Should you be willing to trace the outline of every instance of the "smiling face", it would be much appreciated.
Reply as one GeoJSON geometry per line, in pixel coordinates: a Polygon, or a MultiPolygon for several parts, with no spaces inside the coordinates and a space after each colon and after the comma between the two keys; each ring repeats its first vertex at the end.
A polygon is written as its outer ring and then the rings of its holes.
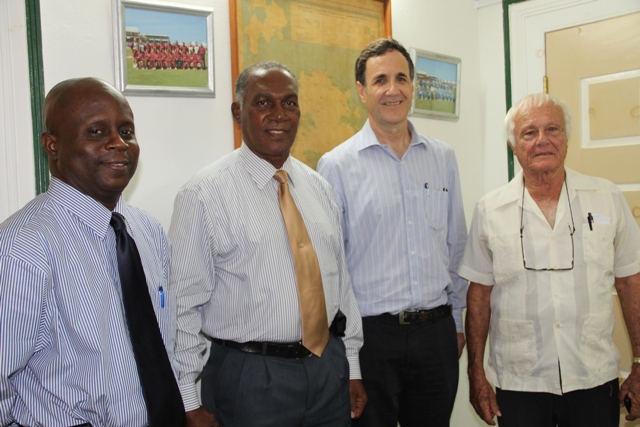
{"type": "Polygon", "coordinates": [[[554,172],[563,168],[568,146],[563,112],[560,107],[550,104],[546,104],[541,106],[532,108],[514,118],[514,135],[516,142],[514,153],[525,173],[532,174],[554,172]]]}
{"type": "Polygon", "coordinates": [[[357,88],[361,99],[366,105],[372,126],[386,129],[401,124],[405,126],[412,102],[414,88],[410,78],[409,65],[406,58],[397,50],[390,50],[382,55],[369,58],[366,62],[365,80],[366,86],[357,81],[357,88]]]}
{"type": "Polygon", "coordinates": [[[242,104],[235,101],[232,105],[232,113],[235,121],[241,125],[243,140],[247,147],[258,156],[270,162],[278,170],[286,160],[296,137],[300,116],[300,111],[298,103],[298,87],[293,77],[286,71],[279,69],[266,70],[256,69],[250,76],[246,84],[247,88],[242,104]]]}
{"type": "Polygon", "coordinates": [[[110,210],[114,208],[121,194],[135,173],[139,155],[139,147],[136,140],[133,114],[124,96],[113,87],[94,79],[82,79],[65,85],[56,94],[53,101],[45,102],[45,122],[48,130],[40,136],[42,144],[49,157],[50,170],[52,175],[101,203],[110,210]]]}

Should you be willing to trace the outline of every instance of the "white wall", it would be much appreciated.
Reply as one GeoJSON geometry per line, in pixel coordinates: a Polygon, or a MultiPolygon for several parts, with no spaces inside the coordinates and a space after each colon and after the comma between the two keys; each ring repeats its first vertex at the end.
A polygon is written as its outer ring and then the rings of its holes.
{"type": "Polygon", "coordinates": [[[5,0],[0,3],[0,222],[17,210],[34,197],[35,192],[34,163],[32,137],[26,28],[24,0],[5,0]]]}
{"type": "MultiPolygon", "coordinates": [[[[180,188],[197,170],[233,150],[233,132],[230,108],[232,100],[232,90],[230,60],[230,35],[228,2],[224,0],[170,0],[174,4],[184,4],[213,8],[216,98],[199,98],[126,96],[134,113],[137,136],[141,149],[140,162],[135,176],[125,192],[126,201],[151,213],[168,229],[175,195],[180,188]]],[[[112,10],[111,0],[61,0],[57,1],[41,1],[43,52],[46,91],[62,80],[75,77],[90,76],[101,78],[115,84],[114,68],[112,10]]]]}
{"type": "MultiPolygon", "coordinates": [[[[392,27],[394,37],[406,46],[437,52],[461,58],[460,120],[455,122],[411,117],[419,132],[445,140],[456,150],[460,170],[466,215],[469,222],[475,203],[485,192],[507,182],[506,154],[501,125],[505,110],[504,91],[504,71],[501,4],[489,1],[455,0],[392,0],[392,27]]],[[[138,172],[125,192],[127,201],[146,210],[156,217],[168,228],[175,194],[196,170],[233,150],[232,122],[230,112],[232,92],[228,1],[222,0],[171,0],[172,3],[214,8],[214,37],[216,98],[191,98],[127,96],[134,112],[141,157],[138,172]]],[[[94,76],[115,83],[111,0],[41,0],[44,71],[46,91],[61,80],[73,77],[94,76]]],[[[460,384],[451,426],[483,426],[468,402],[465,351],[460,364],[460,384]]],[[[0,203],[4,203],[4,195],[14,191],[14,181],[33,189],[33,165],[30,157],[24,155],[4,163],[18,163],[10,180],[0,175],[0,203]]],[[[18,104],[26,99],[29,85],[25,58],[20,58],[8,74],[6,66],[0,68],[4,98],[8,86],[22,90],[15,97],[18,104]]],[[[32,140],[25,132],[14,135],[0,132],[0,150],[27,152],[32,140]]],[[[31,192],[8,208],[0,209],[0,222],[31,198],[31,192]]],[[[10,50],[24,49],[22,41],[11,41],[10,50]]],[[[29,111],[16,114],[29,125],[29,111]]],[[[20,5],[24,0],[3,0],[3,4],[20,5]]],[[[1,40],[3,65],[6,57],[5,40],[1,40]]],[[[0,34],[8,33],[3,27],[0,34]]]]}

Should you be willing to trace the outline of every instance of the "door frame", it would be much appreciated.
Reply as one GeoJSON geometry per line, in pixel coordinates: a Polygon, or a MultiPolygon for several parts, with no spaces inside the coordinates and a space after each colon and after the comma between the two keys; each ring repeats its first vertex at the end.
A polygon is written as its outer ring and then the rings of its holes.
{"type": "MultiPolygon", "coordinates": [[[[532,0],[513,3],[505,2],[505,14],[508,14],[508,21],[505,17],[505,62],[509,69],[507,84],[507,107],[527,94],[543,92],[543,79],[546,73],[545,33],[640,11],[640,2],[636,0],[532,0]]],[[[514,176],[514,164],[512,160],[509,164],[509,180],[514,176]]]]}

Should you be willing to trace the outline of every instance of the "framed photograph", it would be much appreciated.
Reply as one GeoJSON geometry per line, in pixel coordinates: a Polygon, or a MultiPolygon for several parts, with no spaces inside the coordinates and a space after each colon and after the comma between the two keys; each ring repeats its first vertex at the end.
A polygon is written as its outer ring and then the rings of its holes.
{"type": "Polygon", "coordinates": [[[410,113],[412,115],[448,120],[459,120],[461,59],[441,54],[411,48],[410,53],[415,66],[414,91],[413,104],[410,113]]]}
{"type": "Polygon", "coordinates": [[[114,40],[116,87],[128,95],[181,96],[215,96],[213,48],[213,10],[208,8],[194,7],[141,0],[113,0],[114,14],[114,40]]]}

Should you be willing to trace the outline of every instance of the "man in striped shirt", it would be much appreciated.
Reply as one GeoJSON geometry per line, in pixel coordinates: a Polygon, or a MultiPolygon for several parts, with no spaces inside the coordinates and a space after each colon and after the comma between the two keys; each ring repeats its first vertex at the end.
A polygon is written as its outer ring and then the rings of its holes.
{"type": "Polygon", "coordinates": [[[114,230],[109,224],[115,212],[122,216],[139,252],[161,336],[171,359],[175,333],[175,301],[168,288],[169,244],[159,223],[144,212],[125,203],[122,193],[135,172],[139,154],[132,111],[123,95],[105,82],[90,78],[66,80],[52,88],[45,101],[44,118],[46,129],[40,140],[49,158],[51,181],[49,188],[0,225],[0,426],[37,426],[58,427],[81,426],[140,427],[150,424],[124,312],[114,230]]]}
{"type": "Polygon", "coordinates": [[[360,379],[358,351],[362,343],[361,322],[346,267],[338,211],[329,184],[312,170],[289,155],[296,136],[300,116],[297,81],[289,68],[273,61],[257,64],[243,71],[238,79],[232,111],[234,119],[242,128],[243,146],[196,174],[177,195],[170,232],[174,250],[171,266],[171,283],[178,294],[178,330],[176,342],[176,358],[179,365],[179,383],[185,404],[188,426],[254,427],[349,426],[352,417],[359,417],[366,399],[360,379]],[[340,309],[347,317],[343,339],[333,333],[320,358],[301,345],[301,327],[296,276],[290,243],[278,200],[278,181],[273,177],[277,170],[287,171],[291,194],[303,218],[319,263],[329,324],[340,309]],[[210,357],[204,366],[205,335],[213,339],[210,357]],[[196,390],[196,379],[202,375],[202,405],[196,390]]]}
{"type": "Polygon", "coordinates": [[[360,356],[364,385],[370,400],[362,416],[354,425],[367,427],[426,426],[437,427],[448,426],[458,386],[458,358],[465,343],[461,317],[465,304],[467,282],[458,276],[457,268],[463,254],[467,234],[455,153],[449,145],[436,139],[420,135],[407,117],[412,105],[414,68],[410,55],[401,44],[390,38],[375,41],[365,48],[356,62],[356,82],[359,95],[368,112],[368,120],[360,132],[322,157],[317,171],[331,183],[341,212],[346,255],[354,290],[362,316],[365,341],[360,356]]]}

